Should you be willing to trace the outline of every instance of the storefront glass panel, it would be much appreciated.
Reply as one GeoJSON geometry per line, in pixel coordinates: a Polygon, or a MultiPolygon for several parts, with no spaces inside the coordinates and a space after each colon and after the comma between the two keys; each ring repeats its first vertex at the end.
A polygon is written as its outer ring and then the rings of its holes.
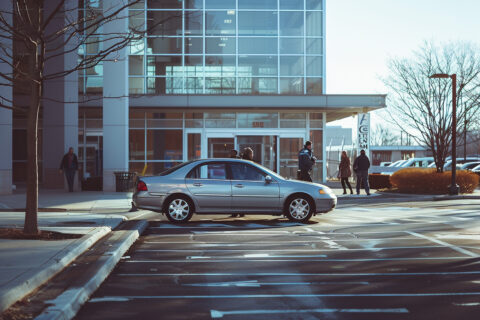
{"type": "Polygon", "coordinates": [[[296,173],[298,169],[298,154],[299,150],[303,147],[303,138],[280,138],[280,175],[286,178],[296,179],[296,173]]]}
{"type": "Polygon", "coordinates": [[[237,113],[238,124],[238,128],[278,128],[278,113],[237,113]]]}
{"type": "Polygon", "coordinates": [[[208,138],[208,157],[211,158],[229,158],[231,150],[234,149],[234,139],[232,138],[208,138]]]}
{"type": "Polygon", "coordinates": [[[147,130],[147,160],[170,160],[183,161],[183,130],[147,130]]]}

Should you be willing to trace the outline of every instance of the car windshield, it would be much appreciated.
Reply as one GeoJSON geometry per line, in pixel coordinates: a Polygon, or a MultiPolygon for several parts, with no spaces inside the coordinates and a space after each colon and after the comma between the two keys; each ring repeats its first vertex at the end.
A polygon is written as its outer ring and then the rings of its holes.
{"type": "Polygon", "coordinates": [[[177,165],[164,171],[159,174],[159,176],[165,176],[170,174],[187,165],[195,161],[189,161],[177,165]]]}
{"type": "Polygon", "coordinates": [[[287,178],[283,177],[275,172],[259,164],[255,163],[255,165],[262,169],[264,171],[269,175],[273,177],[284,179],[286,179],[287,178]]]}

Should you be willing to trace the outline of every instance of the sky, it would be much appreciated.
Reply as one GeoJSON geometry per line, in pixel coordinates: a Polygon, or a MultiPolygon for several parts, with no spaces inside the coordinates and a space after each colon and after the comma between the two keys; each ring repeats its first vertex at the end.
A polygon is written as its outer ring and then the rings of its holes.
{"type": "MultiPolygon", "coordinates": [[[[326,0],[326,94],[388,94],[387,88],[383,84],[380,78],[388,76],[387,64],[388,58],[399,57],[410,57],[413,51],[419,48],[425,40],[432,41],[438,44],[460,40],[480,44],[480,0],[326,0]]],[[[344,120],[329,123],[329,125],[340,125],[348,127],[354,127],[355,119],[349,118],[344,120]]],[[[383,114],[377,111],[372,114],[372,128],[378,123],[383,114]]]]}

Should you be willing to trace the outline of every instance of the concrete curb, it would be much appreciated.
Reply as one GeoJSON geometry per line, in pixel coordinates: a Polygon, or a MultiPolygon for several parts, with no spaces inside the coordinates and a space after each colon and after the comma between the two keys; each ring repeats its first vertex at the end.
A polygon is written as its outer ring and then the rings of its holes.
{"type": "Polygon", "coordinates": [[[105,253],[99,260],[100,267],[93,277],[88,280],[85,284],[79,287],[68,289],[53,300],[45,302],[53,305],[49,307],[41,314],[35,318],[36,320],[65,319],[72,319],[82,306],[109,275],[120,260],[123,255],[140,236],[148,225],[148,221],[141,219],[132,230],[116,231],[114,232],[123,232],[122,242],[113,251],[105,253]]]}
{"type": "Polygon", "coordinates": [[[443,195],[441,196],[436,196],[432,199],[435,201],[453,200],[457,200],[474,199],[480,199],[480,196],[466,195],[456,195],[452,196],[448,195],[443,195]]]}
{"type": "Polygon", "coordinates": [[[45,283],[58,273],[99,240],[112,230],[108,227],[97,227],[62,250],[59,254],[65,254],[60,258],[55,260],[56,262],[48,266],[44,269],[22,282],[21,284],[8,289],[5,294],[0,297],[0,313],[4,311],[14,303],[19,300],[20,300],[45,283]],[[85,239],[86,235],[89,238],[85,239]]]}

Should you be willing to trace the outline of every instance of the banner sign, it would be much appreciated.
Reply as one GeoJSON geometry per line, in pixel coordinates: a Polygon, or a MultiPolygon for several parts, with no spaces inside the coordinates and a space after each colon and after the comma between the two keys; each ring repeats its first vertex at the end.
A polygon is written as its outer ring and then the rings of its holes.
{"type": "Polygon", "coordinates": [[[359,113],[358,116],[357,136],[358,150],[364,149],[368,157],[369,154],[370,136],[370,114],[368,113],[359,113]]]}

